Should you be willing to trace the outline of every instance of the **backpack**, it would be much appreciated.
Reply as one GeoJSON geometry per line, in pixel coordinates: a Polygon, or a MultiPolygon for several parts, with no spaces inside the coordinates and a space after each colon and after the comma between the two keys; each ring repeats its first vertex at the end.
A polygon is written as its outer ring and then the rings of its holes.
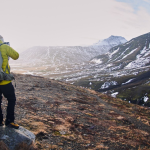
{"type": "MultiPolygon", "coordinates": [[[[0,52],[0,82],[4,80],[10,81],[14,79],[15,79],[13,75],[9,73],[11,72],[9,70],[8,67],[8,63],[5,69],[5,71],[3,71],[2,67],[3,59],[1,54],[1,50],[0,52]],[[6,70],[8,70],[9,74],[6,73],[6,70]]],[[[8,42],[3,42],[5,43],[0,44],[0,46],[4,44],[8,44],[8,42]]]]}

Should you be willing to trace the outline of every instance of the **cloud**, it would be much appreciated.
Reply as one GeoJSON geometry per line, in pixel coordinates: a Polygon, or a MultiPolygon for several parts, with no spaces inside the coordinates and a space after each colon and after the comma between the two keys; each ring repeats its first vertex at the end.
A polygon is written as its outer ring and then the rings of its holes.
{"type": "MultiPolygon", "coordinates": [[[[115,0],[107,0],[103,1],[97,0],[48,0],[39,1],[35,0],[30,1],[30,0],[23,1],[17,0],[1,2],[1,5],[7,6],[7,10],[3,6],[0,10],[1,15],[0,34],[3,35],[5,40],[10,41],[10,44],[14,47],[21,47],[41,45],[45,46],[52,45],[88,45],[96,42],[101,39],[107,38],[112,35],[117,35],[125,37],[128,40],[135,37],[145,33],[149,32],[150,22],[150,15],[145,7],[139,7],[136,14],[133,7],[128,3],[123,2],[119,2],[115,0]]],[[[145,1],[149,2],[148,0],[145,1]]]]}
{"type": "Polygon", "coordinates": [[[144,0],[145,2],[150,3],[150,0],[144,0]]]}
{"type": "Polygon", "coordinates": [[[124,26],[125,28],[123,35],[129,39],[131,39],[132,38],[148,32],[150,32],[149,28],[150,24],[150,13],[148,13],[147,9],[142,6],[140,7],[139,8],[135,14],[135,12],[133,8],[130,4],[122,2],[119,3],[123,6],[121,7],[128,9],[127,11],[124,9],[123,8],[121,12],[120,10],[121,6],[119,6],[117,10],[119,14],[120,11],[120,19],[122,15],[122,22],[121,20],[122,26],[124,26]]]}
{"type": "Polygon", "coordinates": [[[135,13],[140,10],[138,9],[141,7],[142,7],[146,10],[147,10],[148,13],[150,13],[150,7],[149,3],[150,5],[150,0],[131,0],[133,1],[129,0],[115,0],[118,2],[122,2],[128,4],[133,8],[135,13]]]}

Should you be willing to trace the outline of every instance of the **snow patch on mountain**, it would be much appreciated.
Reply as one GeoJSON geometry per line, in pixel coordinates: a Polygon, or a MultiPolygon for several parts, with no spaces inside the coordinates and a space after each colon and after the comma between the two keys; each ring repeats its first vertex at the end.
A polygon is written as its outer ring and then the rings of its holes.
{"type": "Polygon", "coordinates": [[[146,58],[140,58],[134,61],[133,61],[126,66],[125,69],[130,69],[143,67],[144,66],[150,62],[150,58],[148,57],[146,58]]]}
{"type": "Polygon", "coordinates": [[[109,87],[114,85],[118,85],[119,84],[115,81],[109,81],[111,82],[106,82],[102,85],[100,89],[102,89],[109,88],[109,87]]]}
{"type": "Polygon", "coordinates": [[[101,59],[95,59],[97,58],[94,59],[90,62],[93,62],[97,64],[101,64],[102,63],[101,59]]]}
{"type": "Polygon", "coordinates": [[[114,92],[116,93],[112,93],[111,96],[115,98],[116,98],[116,96],[120,93],[118,92],[114,92]]]}
{"type": "Polygon", "coordinates": [[[110,59],[112,56],[113,55],[119,51],[119,48],[116,49],[116,50],[111,53],[110,51],[108,54],[110,59]]]}
{"type": "Polygon", "coordinates": [[[136,58],[138,59],[139,58],[143,56],[144,57],[148,56],[149,54],[150,56],[150,52],[149,49],[146,48],[146,46],[140,51],[140,55],[139,53],[136,58]]]}
{"type": "MultiPolygon", "coordinates": [[[[140,51],[140,55],[139,53],[136,57],[136,60],[133,61],[128,64],[125,68],[125,69],[129,69],[142,67],[148,64],[149,62],[150,64],[150,57],[147,56],[150,55],[150,52],[149,47],[147,50],[146,46],[141,50],[140,51]]],[[[133,50],[129,53],[129,54],[124,57],[126,57],[131,54],[135,51],[137,50],[135,49],[133,50]]]]}
{"type": "Polygon", "coordinates": [[[109,67],[113,66],[114,65],[110,63],[110,64],[107,65],[106,68],[109,67]]]}
{"type": "Polygon", "coordinates": [[[147,102],[149,98],[146,96],[143,97],[145,103],[146,102],[147,102]]]}
{"type": "Polygon", "coordinates": [[[137,50],[137,48],[133,50],[122,58],[123,59],[127,57],[133,53],[137,50]]]}
{"type": "Polygon", "coordinates": [[[146,49],[147,51],[146,47],[146,45],[140,52],[141,55],[146,53],[146,49]]]}
{"type": "Polygon", "coordinates": [[[127,84],[134,80],[135,78],[131,79],[126,82],[121,84],[123,85],[127,84]]]}

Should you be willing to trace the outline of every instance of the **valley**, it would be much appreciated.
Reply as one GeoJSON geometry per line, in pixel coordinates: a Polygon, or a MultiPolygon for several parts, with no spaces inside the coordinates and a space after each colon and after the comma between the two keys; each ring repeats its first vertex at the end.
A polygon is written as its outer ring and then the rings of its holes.
{"type": "Polygon", "coordinates": [[[20,57],[18,61],[11,61],[12,72],[26,74],[30,74],[36,76],[42,76],[47,78],[59,80],[65,82],[79,86],[92,89],[96,91],[102,92],[130,102],[150,107],[150,90],[149,86],[150,58],[150,33],[148,33],[134,38],[129,41],[125,41],[122,37],[118,37],[112,36],[94,45],[85,47],[80,46],[70,47],[33,47],[21,53],[20,57]],[[145,96],[148,99],[144,100],[145,96]]]}

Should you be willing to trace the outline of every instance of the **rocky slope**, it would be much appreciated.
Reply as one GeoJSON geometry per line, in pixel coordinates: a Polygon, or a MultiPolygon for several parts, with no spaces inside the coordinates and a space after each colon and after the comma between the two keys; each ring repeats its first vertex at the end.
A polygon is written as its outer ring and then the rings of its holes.
{"type": "Polygon", "coordinates": [[[106,68],[112,70],[120,70],[124,68],[125,69],[138,69],[142,67],[149,66],[150,62],[150,33],[149,33],[142,35],[138,37],[134,38],[129,41],[125,43],[114,47],[109,50],[109,52],[102,57],[101,55],[96,57],[95,60],[96,62],[96,60],[100,62],[103,64],[107,65],[106,68]]]}
{"type": "Polygon", "coordinates": [[[122,76],[127,75],[136,74],[140,71],[137,70],[141,70],[141,72],[142,72],[149,69],[150,59],[150,33],[148,33],[132,39],[130,41],[120,45],[114,47],[110,49],[108,53],[101,55],[99,55],[92,59],[91,60],[88,65],[89,67],[81,71],[79,75],[78,73],[76,74],[70,75],[70,79],[71,77],[77,78],[75,77],[80,75],[81,79],[83,77],[81,76],[89,75],[93,76],[94,75],[103,74],[107,75],[110,74],[113,76],[122,76]]]}
{"type": "Polygon", "coordinates": [[[91,88],[98,91],[102,92],[106,92],[113,95],[116,94],[118,98],[122,98],[123,100],[127,100],[131,102],[143,105],[148,106],[150,107],[150,73],[149,75],[150,69],[150,33],[148,33],[135,38],[134,38],[127,42],[123,44],[114,47],[110,49],[108,53],[93,58],[89,64],[90,67],[83,70],[79,73],[74,74],[64,79],[71,82],[75,82],[76,85],[78,85],[91,88]]]}
{"type": "MultiPolygon", "coordinates": [[[[15,74],[16,80],[16,95],[17,99],[16,106],[16,122],[33,132],[36,136],[36,144],[39,149],[44,149],[46,150],[53,149],[68,150],[66,149],[79,150],[86,150],[84,149],[93,150],[145,150],[150,149],[150,109],[140,106],[125,102],[119,99],[116,99],[89,89],[79,87],[62,82],[41,77],[36,76],[15,74]]],[[[5,98],[2,102],[3,111],[5,114],[7,102],[5,98]]]]}

